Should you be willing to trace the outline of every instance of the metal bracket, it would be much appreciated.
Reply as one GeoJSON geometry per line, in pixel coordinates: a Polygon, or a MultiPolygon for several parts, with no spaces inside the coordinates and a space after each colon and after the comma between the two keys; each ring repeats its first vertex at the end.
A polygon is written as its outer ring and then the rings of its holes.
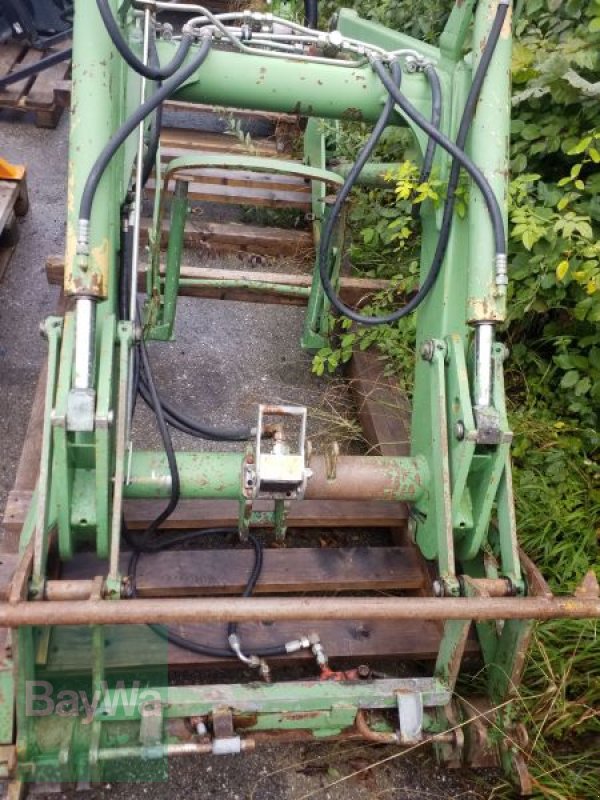
{"type": "Polygon", "coordinates": [[[140,743],[145,747],[155,747],[161,745],[163,736],[163,715],[162,704],[160,701],[152,700],[143,704],[140,710],[141,714],[140,733],[140,743]]]}
{"type": "Polygon", "coordinates": [[[401,744],[408,745],[415,744],[421,741],[423,737],[422,727],[423,725],[423,695],[419,692],[397,692],[397,703],[399,719],[399,740],[401,744]]]}
{"type": "Polygon", "coordinates": [[[266,405],[259,405],[254,453],[249,452],[244,462],[242,470],[242,491],[243,499],[240,506],[239,530],[242,537],[247,535],[252,518],[252,502],[259,497],[274,499],[275,507],[272,516],[277,539],[281,541],[285,538],[287,516],[290,499],[302,499],[308,478],[313,474],[306,466],[306,449],[307,408],[302,406],[266,405]],[[272,426],[273,442],[271,452],[264,452],[262,440],[265,430],[264,420],[266,416],[283,417],[295,417],[300,419],[300,428],[295,452],[291,450],[283,425],[272,426]]]}
{"type": "Polygon", "coordinates": [[[213,731],[214,737],[212,743],[212,751],[214,755],[227,755],[240,753],[242,749],[242,744],[241,737],[235,734],[233,723],[233,715],[229,708],[221,707],[213,709],[212,718],[213,731]]]}

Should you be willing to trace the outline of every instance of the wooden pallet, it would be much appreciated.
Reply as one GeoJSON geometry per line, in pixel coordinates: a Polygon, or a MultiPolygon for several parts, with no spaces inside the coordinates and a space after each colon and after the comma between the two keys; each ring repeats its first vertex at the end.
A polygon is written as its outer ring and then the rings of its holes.
{"type": "MultiPolygon", "coordinates": [[[[312,282],[312,274],[293,274],[233,269],[219,269],[204,267],[193,267],[182,265],[180,275],[182,280],[194,280],[194,285],[184,285],[180,287],[180,296],[208,298],[267,304],[294,305],[303,306],[308,303],[308,296],[298,296],[294,291],[300,289],[309,290],[312,282]],[[277,294],[265,291],[266,284],[276,284],[281,287],[277,294]],[[222,282],[224,287],[216,288],[210,283],[217,281],[222,282]],[[248,284],[242,287],[235,285],[236,281],[244,281],[248,284]]],[[[380,279],[360,278],[341,276],[339,289],[342,300],[351,305],[358,305],[371,295],[389,288],[389,281],[380,279]]],[[[48,257],[46,264],[46,273],[49,284],[62,285],[64,274],[64,258],[60,256],[48,257]]],[[[145,290],[148,266],[140,262],[138,274],[138,284],[140,292],[145,290]]]]}
{"type": "Polygon", "coordinates": [[[26,178],[24,177],[17,181],[0,179],[0,282],[7,268],[19,238],[19,224],[17,218],[26,214],[28,209],[28,199],[26,178]]]}
{"type": "MultiPolygon", "coordinates": [[[[64,61],[14,84],[10,84],[0,91],[0,109],[9,109],[33,114],[37,127],[55,128],[69,100],[70,92],[65,90],[64,82],[70,71],[70,61],[64,61]]],[[[66,40],[48,50],[38,50],[22,43],[10,42],[0,44],[0,75],[4,76],[36,63],[46,56],[70,47],[70,41],[66,40]]]]}
{"type": "MultiPolygon", "coordinates": [[[[168,110],[199,114],[212,113],[222,118],[231,115],[239,119],[259,121],[271,125],[271,134],[248,138],[231,132],[219,133],[190,128],[166,127],[161,134],[161,160],[164,167],[173,159],[192,153],[207,153],[245,155],[292,160],[301,130],[301,122],[297,116],[201,106],[180,102],[167,103],[168,110]]],[[[261,172],[245,169],[207,169],[181,171],[181,176],[189,178],[188,195],[193,205],[211,203],[276,210],[292,209],[305,214],[311,211],[311,195],[310,182],[298,176],[261,172]]],[[[313,235],[310,227],[300,230],[275,225],[247,224],[236,222],[206,221],[202,212],[198,217],[191,215],[185,229],[185,244],[208,255],[235,254],[244,259],[256,260],[284,257],[300,262],[313,258],[313,235]]],[[[150,221],[142,219],[142,241],[146,240],[150,221]]],[[[155,186],[152,178],[146,186],[150,194],[154,194],[155,186]]],[[[163,239],[165,245],[168,223],[164,223],[163,239]]],[[[170,181],[169,190],[174,189],[174,181],[170,181]]]]}

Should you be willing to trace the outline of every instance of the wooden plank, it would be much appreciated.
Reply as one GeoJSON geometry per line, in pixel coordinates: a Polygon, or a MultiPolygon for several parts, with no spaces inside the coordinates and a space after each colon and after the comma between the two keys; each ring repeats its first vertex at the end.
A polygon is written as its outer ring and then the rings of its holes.
{"type": "MultiPolygon", "coordinates": [[[[5,76],[12,72],[27,48],[27,45],[10,41],[0,44],[0,76],[5,76]]],[[[3,97],[4,92],[0,92],[0,97],[3,97]]]]}
{"type": "MultiPolygon", "coordinates": [[[[383,622],[367,620],[321,621],[316,627],[313,621],[286,623],[247,623],[240,626],[241,641],[255,648],[278,644],[318,630],[324,648],[335,668],[335,659],[346,659],[356,662],[376,660],[431,660],[437,657],[440,636],[437,626],[431,623],[404,621],[383,622]]],[[[105,666],[108,671],[153,664],[164,665],[166,661],[170,669],[190,669],[206,667],[228,667],[239,670],[241,664],[233,658],[211,658],[193,653],[173,645],[168,645],[145,626],[105,626],[106,645],[105,652],[105,666]]],[[[91,632],[89,628],[54,628],[45,674],[88,672],[90,667],[91,632]]],[[[198,625],[194,626],[177,626],[174,630],[179,634],[216,647],[227,648],[225,626],[198,625]]],[[[315,662],[312,654],[303,651],[291,656],[268,659],[272,666],[283,662],[287,665],[315,662]]],[[[478,652],[476,643],[471,638],[466,645],[466,653],[478,652]]]]}
{"type": "MultiPolygon", "coordinates": [[[[308,211],[311,205],[311,198],[310,187],[306,186],[302,191],[292,191],[273,190],[266,188],[245,188],[236,186],[207,184],[195,181],[188,184],[188,199],[199,202],[210,202],[226,204],[256,206],[275,208],[285,207],[308,211]]],[[[150,195],[155,193],[155,179],[150,179],[145,186],[150,195]]],[[[169,191],[173,193],[175,186],[175,181],[169,181],[169,191]]]]}
{"type": "MultiPolygon", "coordinates": [[[[24,523],[31,500],[32,494],[32,490],[28,489],[21,489],[13,488],[9,493],[4,510],[4,514],[2,520],[2,526],[4,533],[4,545],[9,541],[13,542],[18,540],[19,533],[24,523]]],[[[16,548],[16,544],[15,547],[10,546],[6,549],[11,552],[16,548]]],[[[0,548],[0,552],[4,552],[4,548],[0,548]]]]}
{"type": "Polygon", "coordinates": [[[238,118],[246,118],[263,120],[276,124],[281,122],[291,125],[300,125],[300,117],[296,115],[284,113],[263,111],[258,111],[247,109],[200,104],[177,100],[167,100],[164,105],[165,110],[169,111],[189,113],[191,112],[208,113],[213,115],[218,118],[227,119],[231,117],[238,118]]]}
{"type": "Polygon", "coordinates": [[[249,144],[232,134],[207,132],[190,129],[166,127],[161,132],[161,148],[179,149],[187,153],[195,151],[225,153],[240,153],[257,156],[270,156],[282,158],[286,158],[286,154],[278,152],[276,142],[270,139],[258,138],[252,140],[249,144]]]}
{"type": "Polygon", "coordinates": [[[13,215],[16,204],[20,194],[20,181],[0,180],[0,235],[3,232],[13,215]]]}
{"type": "Polygon", "coordinates": [[[2,553],[0,556],[0,602],[6,602],[8,601],[11,584],[14,573],[20,561],[20,555],[17,553],[2,553]]]}
{"type": "MultiPolygon", "coordinates": [[[[305,547],[301,548],[264,548],[264,563],[260,579],[255,588],[255,594],[278,593],[288,594],[305,592],[410,590],[421,588],[422,578],[418,558],[414,548],[400,547],[305,547]]],[[[237,595],[242,593],[254,562],[254,549],[211,549],[204,548],[161,552],[159,556],[150,556],[140,559],[137,571],[137,592],[139,597],[237,595]]],[[[67,580],[89,579],[105,573],[107,564],[91,554],[79,554],[76,558],[64,564],[60,578],[67,580]]],[[[122,553],[121,570],[126,575],[130,554],[122,553]]]]}
{"type": "Polygon", "coordinates": [[[6,271],[14,253],[16,245],[6,246],[7,247],[0,246],[0,283],[3,279],[6,271]]]}
{"type": "MultiPolygon", "coordinates": [[[[367,352],[355,351],[348,367],[351,390],[364,437],[371,447],[371,453],[390,456],[405,456],[410,454],[410,412],[409,401],[397,382],[391,377],[384,375],[384,366],[382,360],[367,352]]],[[[435,567],[420,556],[423,576],[423,589],[418,592],[424,596],[429,595],[431,583],[435,576],[435,567]]],[[[399,545],[411,545],[416,548],[406,525],[392,526],[391,532],[394,542],[399,545]]],[[[437,626],[442,634],[443,626],[438,621],[437,626]]]]}
{"type": "Polygon", "coordinates": [[[54,88],[54,94],[56,105],[65,108],[70,107],[70,103],[72,86],[70,79],[65,78],[65,80],[57,81],[54,88]]]}
{"type": "MultiPolygon", "coordinates": [[[[24,439],[24,442],[16,472],[13,491],[31,493],[36,486],[39,470],[39,462],[43,429],[45,393],[47,370],[47,364],[45,360],[41,369],[36,387],[30,416],[24,439]]],[[[7,503],[3,522],[4,533],[0,546],[0,553],[16,552],[18,548],[21,529],[30,502],[30,495],[25,506],[23,502],[20,511],[23,518],[19,521],[7,518],[6,511],[11,511],[7,503]]],[[[56,313],[60,315],[64,314],[68,302],[61,291],[56,313]]]]}
{"type": "Polygon", "coordinates": [[[47,366],[45,362],[41,369],[35,391],[30,418],[25,435],[23,448],[17,469],[14,486],[15,489],[24,490],[33,490],[37,481],[44,419],[44,406],[47,372],[47,366]]]}
{"type": "Polygon", "coordinates": [[[4,513],[3,522],[4,533],[0,546],[1,553],[18,551],[20,532],[28,510],[32,492],[35,487],[39,470],[39,462],[43,429],[45,388],[46,388],[47,362],[43,363],[36,387],[31,412],[25,435],[23,447],[17,468],[13,490],[10,494],[4,513]],[[11,496],[15,491],[24,493],[19,497],[21,501],[17,509],[11,501],[11,496]]]}
{"type": "MultiPolygon", "coordinates": [[[[308,297],[299,297],[293,294],[293,290],[299,288],[309,289],[312,282],[312,275],[305,275],[237,270],[229,270],[181,266],[181,278],[199,281],[197,285],[180,287],[180,295],[184,296],[294,305],[305,305],[308,297]],[[247,281],[248,287],[236,287],[218,288],[200,285],[202,281],[247,281]],[[264,287],[265,283],[271,283],[290,288],[290,295],[280,294],[269,295],[268,290],[264,287]]],[[[344,301],[353,305],[362,301],[371,294],[388,288],[389,284],[386,280],[343,277],[340,280],[340,295],[344,301]]],[[[61,256],[47,258],[46,271],[48,282],[52,284],[62,284],[64,271],[64,261],[61,256]]],[[[138,276],[138,283],[141,291],[145,286],[147,265],[141,263],[138,276]]]]}
{"type": "MultiPolygon", "coordinates": [[[[291,502],[288,522],[290,529],[357,528],[385,528],[399,524],[406,519],[406,507],[402,504],[380,501],[365,503],[361,501],[304,500],[291,502]]],[[[181,500],[176,510],[169,519],[167,525],[168,529],[180,529],[222,527],[234,527],[238,524],[239,506],[236,501],[220,500],[181,500]]],[[[32,493],[32,489],[14,489],[9,493],[3,520],[5,530],[17,537],[25,520],[32,493]]],[[[128,526],[134,530],[145,529],[164,506],[164,501],[154,500],[127,500],[123,506],[128,526]]],[[[260,499],[255,504],[256,511],[271,511],[273,507],[272,501],[260,499]]]]}
{"type": "MultiPolygon", "coordinates": [[[[33,78],[29,76],[15,83],[9,84],[4,90],[0,91],[0,104],[11,107],[19,104],[22,98],[23,94],[31,84],[33,78]]],[[[13,65],[11,72],[19,70],[36,63],[42,59],[44,55],[42,51],[29,48],[21,60],[13,65]]]]}
{"type": "MultiPolygon", "coordinates": [[[[275,191],[306,192],[310,190],[309,182],[301,176],[295,175],[286,175],[275,172],[264,172],[240,169],[216,168],[192,168],[178,170],[173,173],[173,178],[210,185],[236,186],[248,189],[267,189],[275,191]]],[[[166,153],[165,164],[187,152],[169,149],[166,153]]]]}
{"type": "MultiPolygon", "coordinates": [[[[55,90],[57,84],[65,78],[70,68],[70,59],[59,63],[41,72],[35,79],[24,100],[25,107],[31,110],[50,109],[56,107],[55,90]]],[[[44,52],[44,57],[64,50],[71,46],[70,40],[66,40],[50,50],[44,52]]]]}
{"type": "MultiPolygon", "coordinates": [[[[313,236],[311,231],[288,229],[272,227],[247,225],[239,223],[225,223],[207,222],[189,217],[186,223],[184,234],[184,244],[189,247],[205,249],[210,253],[231,252],[253,255],[299,258],[303,259],[312,255],[313,243],[313,236]]],[[[148,243],[148,232],[152,226],[152,219],[141,218],[141,240],[143,244],[148,243]]],[[[167,247],[170,224],[168,220],[162,220],[161,246],[167,247]]]]}
{"type": "Polygon", "coordinates": [[[409,404],[407,399],[393,379],[384,375],[382,361],[371,353],[355,351],[349,365],[349,375],[353,394],[364,436],[376,455],[405,456],[410,454],[410,439],[409,404]]]}
{"type": "MultiPolygon", "coordinates": [[[[340,528],[387,527],[401,523],[407,516],[406,505],[379,501],[366,503],[361,501],[323,500],[291,501],[288,517],[288,528],[317,528],[336,527],[340,528]]],[[[169,518],[167,526],[174,529],[184,528],[228,527],[237,525],[239,514],[239,506],[236,501],[218,500],[182,500],[175,511],[169,518]]],[[[164,506],[164,501],[152,500],[126,500],[124,506],[126,519],[132,529],[145,529],[164,506]]],[[[258,499],[253,507],[258,511],[271,511],[273,507],[272,500],[258,499]]]]}

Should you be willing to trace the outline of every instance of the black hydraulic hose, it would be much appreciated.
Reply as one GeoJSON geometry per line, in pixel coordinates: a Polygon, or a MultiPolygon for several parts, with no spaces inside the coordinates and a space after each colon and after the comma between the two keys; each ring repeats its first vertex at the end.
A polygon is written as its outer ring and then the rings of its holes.
{"type": "MultiPolygon", "coordinates": [[[[153,541],[153,536],[177,507],[180,494],[180,482],[176,456],[159,397],[157,392],[145,342],[142,338],[139,348],[141,371],[146,389],[150,396],[167,459],[171,480],[171,490],[169,502],[163,510],[150,524],[138,542],[132,538],[123,519],[122,528],[124,537],[132,549],[128,568],[132,597],[136,596],[136,577],[139,560],[143,553],[156,553],[166,548],[188,541],[192,538],[213,533],[225,533],[238,532],[234,529],[212,529],[177,535],[168,539],[153,541]]],[[[205,655],[215,657],[238,658],[237,654],[231,649],[215,648],[179,635],[155,625],[149,625],[157,634],[180,647],[205,655]]],[[[247,597],[252,594],[262,571],[263,561],[262,544],[252,533],[248,535],[255,551],[255,562],[242,596],[247,597]]],[[[286,648],[284,644],[253,650],[251,654],[262,658],[286,654],[286,648]]],[[[237,623],[229,623],[227,635],[237,634],[237,623]]]]}
{"type": "Polygon", "coordinates": [[[89,222],[91,215],[94,197],[101,178],[114,155],[131,133],[135,131],[151,112],[161,104],[186,80],[202,65],[208,55],[211,45],[211,40],[206,37],[195,57],[191,59],[188,65],[183,67],[163,84],[161,88],[142,104],[136,110],[120,127],[105,146],[91,169],[85,184],[81,199],[79,217],[80,221],[89,222]]]}
{"type": "Polygon", "coordinates": [[[146,65],[133,53],[124,39],[110,8],[108,0],[96,0],[97,7],[107,31],[116,49],[131,68],[139,74],[151,80],[159,80],[168,78],[175,74],[184,62],[194,38],[187,32],[183,32],[180,44],[173,58],[165,67],[146,65]]]}
{"type": "MultiPolygon", "coordinates": [[[[424,68],[424,73],[430,85],[432,107],[431,118],[431,123],[435,128],[439,130],[441,121],[442,107],[442,93],[440,80],[436,70],[431,64],[427,64],[424,68]]],[[[420,183],[426,182],[430,177],[437,145],[434,139],[430,137],[428,143],[421,170],[419,179],[420,183]]]]}
{"type": "MultiPolygon", "coordinates": [[[[429,123],[396,89],[394,72],[391,79],[381,61],[374,61],[373,66],[390,94],[407,115],[435,141],[454,157],[450,174],[440,234],[431,266],[421,287],[406,305],[391,314],[381,317],[363,316],[344,304],[336,294],[329,277],[328,258],[330,243],[336,218],[360,171],[351,170],[328,217],[321,239],[319,258],[320,276],[326,295],[338,312],[361,324],[369,326],[392,323],[412,313],[428,295],[436,281],[442,266],[447,247],[453,218],[455,197],[461,166],[467,169],[482,192],[492,219],[497,255],[506,255],[506,246],[504,228],[501,212],[495,196],[481,172],[463,152],[479,95],[505,19],[507,8],[506,4],[500,4],[466,101],[455,145],[429,123]]],[[[365,146],[365,151],[372,144],[370,139],[365,146]]]]}
{"type": "MultiPolygon", "coordinates": [[[[329,251],[334,229],[342,208],[360,173],[369,160],[393,114],[395,102],[392,95],[388,93],[388,97],[382,112],[369,137],[358,156],[335,200],[332,208],[326,219],[321,236],[318,261],[321,281],[325,292],[333,306],[341,313],[365,324],[379,324],[379,318],[364,317],[345,305],[336,294],[329,276],[329,251]],[[372,319],[377,322],[363,322],[372,319]]],[[[400,66],[395,61],[392,65],[393,79],[400,84],[402,75],[400,66]]]]}
{"type": "MultiPolygon", "coordinates": [[[[431,116],[431,123],[439,130],[441,121],[442,109],[442,95],[441,84],[437,72],[432,64],[427,64],[423,70],[430,86],[432,107],[431,116]]],[[[437,144],[430,136],[427,146],[419,176],[419,184],[425,183],[431,175],[437,144]]],[[[411,210],[411,217],[416,220],[419,214],[419,204],[413,203],[411,210]]]]}
{"type": "MultiPolygon", "coordinates": [[[[167,424],[192,437],[201,438],[212,441],[248,441],[252,436],[252,429],[248,427],[242,427],[235,429],[214,428],[184,414],[169,401],[159,394],[156,390],[164,418],[167,424]]],[[[121,232],[121,249],[119,283],[119,314],[121,319],[125,320],[129,318],[129,312],[133,242],[133,231],[130,227],[121,232]]],[[[146,376],[146,370],[142,368],[137,350],[134,359],[134,389],[133,404],[138,393],[151,410],[155,410],[153,399],[146,376]]],[[[148,353],[147,360],[151,370],[148,353]]]]}
{"type": "MultiPolygon", "coordinates": [[[[247,441],[252,438],[252,431],[250,427],[244,427],[237,429],[214,428],[186,415],[160,394],[160,400],[166,420],[168,424],[186,434],[211,441],[221,441],[238,442],[247,441]]],[[[140,384],[140,395],[147,405],[153,405],[143,375],[140,384]]]]}
{"type": "Polygon", "coordinates": [[[118,294],[118,300],[119,316],[120,320],[129,320],[130,273],[131,269],[133,248],[133,231],[129,226],[125,229],[121,228],[120,251],[120,264],[118,294]]]}
{"type": "MultiPolygon", "coordinates": [[[[188,532],[168,538],[161,536],[160,540],[153,545],[146,544],[141,546],[133,538],[123,522],[123,536],[133,549],[129,564],[130,588],[132,597],[137,597],[136,575],[141,553],[156,553],[193,540],[202,537],[221,535],[238,534],[237,528],[215,528],[188,532]]],[[[177,634],[162,626],[150,624],[150,628],[161,637],[189,651],[217,658],[237,658],[236,653],[230,649],[211,646],[177,634]]],[[[254,563],[244,589],[242,596],[247,597],[252,595],[262,571],[263,563],[263,551],[261,541],[251,532],[248,536],[254,550],[254,563]]],[[[252,648],[248,649],[252,654],[262,658],[286,654],[285,644],[256,649],[252,648]]],[[[237,623],[229,623],[226,635],[237,634],[237,623]]]]}
{"type": "Polygon", "coordinates": [[[144,533],[144,539],[149,538],[168,518],[173,512],[178,504],[180,492],[180,483],[178,466],[169,430],[166,423],[156,388],[148,357],[147,349],[145,341],[142,336],[139,347],[140,363],[152,400],[154,412],[167,459],[171,481],[171,492],[169,501],[164,509],[152,522],[144,533]]]}
{"type": "Polygon", "coordinates": [[[305,24],[307,27],[315,29],[318,28],[318,0],[305,0],[304,4],[305,14],[305,24]]]}
{"type": "MultiPolygon", "coordinates": [[[[144,158],[142,172],[142,186],[145,186],[155,166],[156,159],[158,150],[163,116],[163,105],[162,103],[157,106],[151,123],[148,146],[144,158]]],[[[154,66],[158,66],[159,62],[155,39],[151,37],[149,52],[149,63],[154,66]]],[[[162,85],[161,81],[157,81],[155,90],[159,91],[162,85]]]]}

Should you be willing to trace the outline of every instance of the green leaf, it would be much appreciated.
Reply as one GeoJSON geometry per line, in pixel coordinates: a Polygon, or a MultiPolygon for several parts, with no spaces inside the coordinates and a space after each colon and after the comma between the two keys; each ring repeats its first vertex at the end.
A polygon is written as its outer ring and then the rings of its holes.
{"type": "Polygon", "coordinates": [[[535,231],[531,229],[527,229],[523,234],[522,239],[524,245],[527,250],[530,251],[539,238],[535,231]]]}
{"type": "Polygon", "coordinates": [[[363,243],[368,244],[372,242],[375,236],[375,230],[372,228],[366,228],[362,230],[363,243]]]}
{"type": "Polygon", "coordinates": [[[576,385],[580,378],[579,371],[573,370],[566,373],[563,377],[561,381],[561,387],[566,389],[571,388],[576,385]]]}
{"type": "Polygon", "coordinates": [[[556,274],[557,280],[562,281],[566,275],[569,269],[569,260],[562,260],[558,265],[556,269],[556,274]]]}
{"type": "Polygon", "coordinates": [[[521,133],[521,137],[527,141],[532,141],[538,138],[540,134],[540,130],[538,126],[533,124],[527,124],[521,133]]]}
{"type": "Polygon", "coordinates": [[[576,383],[574,392],[576,396],[581,396],[589,392],[589,390],[591,387],[591,380],[589,376],[585,376],[576,383]]]}

